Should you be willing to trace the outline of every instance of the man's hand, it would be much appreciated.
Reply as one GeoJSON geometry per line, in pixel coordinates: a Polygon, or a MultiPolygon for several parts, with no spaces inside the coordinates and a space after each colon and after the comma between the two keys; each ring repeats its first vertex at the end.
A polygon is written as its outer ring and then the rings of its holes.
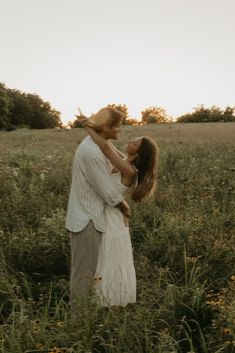
{"type": "Polygon", "coordinates": [[[121,211],[125,217],[130,218],[131,214],[131,210],[129,205],[128,205],[127,201],[123,200],[125,201],[123,201],[116,206],[121,211]]]}

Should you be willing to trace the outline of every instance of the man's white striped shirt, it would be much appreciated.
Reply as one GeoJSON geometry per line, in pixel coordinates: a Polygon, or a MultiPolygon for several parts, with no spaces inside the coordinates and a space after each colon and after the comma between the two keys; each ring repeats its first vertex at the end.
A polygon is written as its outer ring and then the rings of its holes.
{"type": "Polygon", "coordinates": [[[92,220],[96,229],[101,232],[105,232],[105,225],[104,208],[106,204],[114,206],[121,202],[124,198],[123,196],[113,183],[110,174],[110,163],[98,147],[89,136],[83,140],[83,141],[78,147],[75,154],[72,171],[72,181],[67,212],[66,224],[66,228],[72,232],[79,232],[83,230],[91,219],[92,220]]]}

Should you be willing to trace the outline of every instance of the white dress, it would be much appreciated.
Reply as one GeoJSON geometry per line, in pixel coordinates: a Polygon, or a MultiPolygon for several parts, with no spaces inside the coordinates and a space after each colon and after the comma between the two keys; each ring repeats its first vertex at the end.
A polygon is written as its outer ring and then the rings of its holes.
{"type": "MultiPolygon", "coordinates": [[[[97,295],[100,306],[113,306],[117,305],[121,306],[125,306],[129,303],[136,303],[136,275],[134,266],[132,248],[129,230],[129,227],[125,225],[121,211],[114,207],[107,205],[105,211],[106,231],[102,234],[102,238],[99,251],[96,274],[94,280],[95,281],[94,286],[96,295],[97,295]]],[[[115,173],[111,175],[114,182],[114,187],[118,187],[123,196],[129,188],[125,186],[121,183],[121,177],[120,173],[115,173]]]]}

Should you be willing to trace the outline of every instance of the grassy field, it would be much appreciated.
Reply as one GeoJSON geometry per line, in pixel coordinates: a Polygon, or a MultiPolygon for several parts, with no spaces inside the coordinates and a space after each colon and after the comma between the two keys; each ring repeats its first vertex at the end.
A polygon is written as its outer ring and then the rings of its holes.
{"type": "Polygon", "coordinates": [[[75,149],[86,134],[84,130],[32,130],[22,129],[10,132],[0,132],[0,239],[1,243],[0,262],[0,352],[5,353],[41,352],[108,353],[204,353],[235,352],[235,237],[234,230],[235,208],[235,123],[212,123],[208,124],[178,124],[123,127],[122,138],[115,144],[124,151],[126,142],[133,137],[144,135],[153,136],[160,148],[158,182],[158,189],[154,199],[138,204],[131,204],[133,214],[130,223],[135,264],[137,275],[137,303],[123,308],[99,309],[93,299],[80,309],[78,322],[70,321],[68,301],[69,289],[68,283],[70,258],[69,238],[64,226],[71,176],[71,167],[75,149]]]}

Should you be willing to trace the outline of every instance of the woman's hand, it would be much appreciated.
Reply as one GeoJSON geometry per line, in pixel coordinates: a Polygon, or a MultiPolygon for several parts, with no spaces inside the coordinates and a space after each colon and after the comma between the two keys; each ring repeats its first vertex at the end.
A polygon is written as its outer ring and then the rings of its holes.
{"type": "Polygon", "coordinates": [[[84,127],[89,127],[93,128],[95,126],[95,122],[93,121],[89,118],[83,115],[83,114],[79,107],[78,106],[79,115],[76,115],[77,119],[82,126],[82,127],[86,128],[84,127]]]}
{"type": "Polygon", "coordinates": [[[83,116],[79,115],[81,116],[76,116],[78,121],[79,121],[80,124],[84,127],[88,125],[88,123],[89,119],[87,117],[83,116]]]}
{"type": "Polygon", "coordinates": [[[122,213],[123,217],[123,220],[126,227],[130,226],[129,225],[128,219],[130,218],[131,214],[131,210],[129,205],[126,201],[125,199],[124,201],[117,205],[116,208],[117,206],[122,213]]]}
{"type": "Polygon", "coordinates": [[[119,210],[123,213],[124,217],[129,218],[131,217],[131,210],[129,204],[127,203],[128,202],[124,200],[115,207],[119,208],[119,210]]]}
{"type": "Polygon", "coordinates": [[[84,116],[79,115],[75,116],[77,117],[77,119],[82,126],[82,127],[86,128],[87,127],[94,128],[95,124],[94,121],[93,121],[90,119],[84,116]]]}
{"type": "Polygon", "coordinates": [[[124,215],[123,214],[123,218],[125,226],[128,227],[129,225],[128,218],[124,215]]]}

